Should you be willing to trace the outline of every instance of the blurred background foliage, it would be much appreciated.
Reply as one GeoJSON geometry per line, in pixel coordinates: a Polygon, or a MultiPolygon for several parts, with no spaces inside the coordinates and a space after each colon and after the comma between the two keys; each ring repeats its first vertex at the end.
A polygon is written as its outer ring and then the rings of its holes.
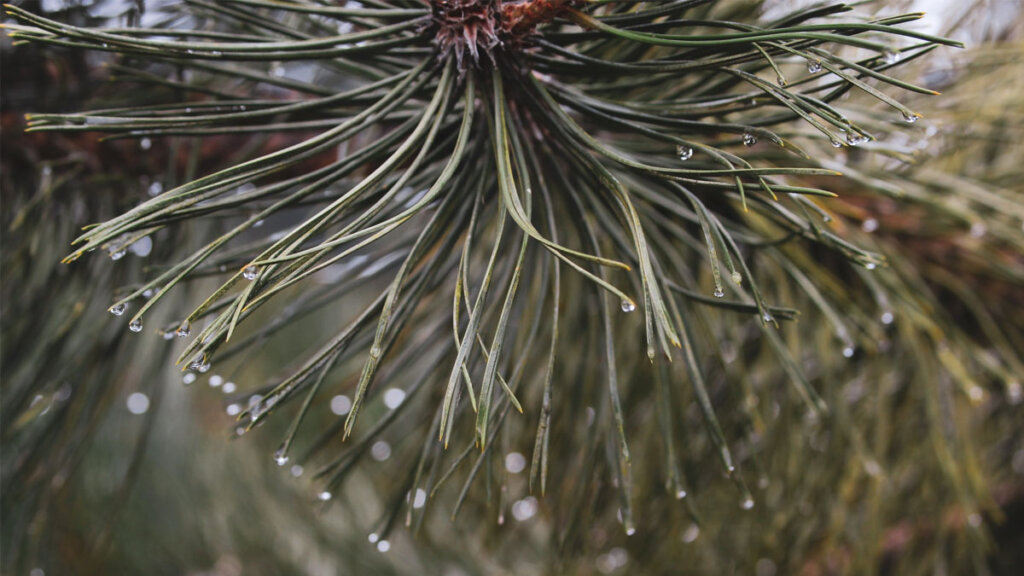
{"type": "MultiPolygon", "coordinates": [[[[279,468],[271,458],[286,424],[272,421],[239,439],[229,410],[246,399],[232,384],[257,381],[332,334],[360,308],[342,303],[294,325],[258,353],[203,374],[183,375],[172,363],[179,349],[154,336],[137,338],[106,311],[119,291],[141,282],[147,262],[177,259],[218,235],[217,221],[187,222],[154,235],[151,249],[114,261],[94,256],[59,265],[80,228],[118,215],[150,196],[258,151],[288,144],[288,135],[100,141],[90,133],[23,133],[25,111],[71,112],[175,89],[176,73],[123,90],[113,55],[30,45],[3,45],[2,240],[2,573],[7,574],[542,574],[1013,574],[1024,562],[1024,420],[1021,409],[1024,347],[1024,32],[1019,11],[993,0],[942,13],[942,32],[969,43],[967,50],[943,49],[905,66],[901,77],[943,92],[941,97],[900,96],[922,119],[908,127],[864,94],[849,93],[842,108],[878,137],[865,145],[835,150],[819,138],[811,154],[822,166],[843,171],[844,179],[792,181],[835,191],[839,198],[814,200],[838,236],[886,256],[886,265],[868,272],[812,245],[788,243],[773,247],[753,272],[775,301],[802,313],[778,335],[833,410],[829,418],[809,418],[788,388],[789,376],[755,322],[712,309],[703,312],[697,338],[716,343],[717,352],[702,360],[723,428],[739,466],[746,471],[756,505],[748,510],[734,484],[723,476],[697,409],[685,393],[678,432],[688,496],[680,501],[664,489],[664,447],[658,438],[661,381],[683,367],[649,366],[634,339],[623,341],[620,372],[633,454],[636,534],[627,537],[616,518],[618,492],[610,479],[582,485],[577,454],[605,448],[588,433],[593,415],[584,398],[553,422],[551,479],[545,497],[528,497],[527,470],[499,457],[495,473],[504,478],[478,486],[454,522],[448,516],[457,493],[438,492],[417,530],[390,514],[420,441],[402,442],[416,427],[397,425],[386,449],[358,467],[327,508],[316,502],[318,486],[294,461],[279,468]],[[854,345],[847,355],[829,313],[855,328],[854,345]]],[[[21,7],[79,25],[130,25],[169,6],[128,2],[22,2],[21,7]]],[[[218,284],[200,278],[161,302],[153,317],[178,318],[218,284]]],[[[580,335],[576,347],[560,351],[556,373],[595,377],[588,355],[600,339],[580,335]]],[[[513,429],[498,453],[531,456],[534,421],[512,415],[505,424],[513,429]]],[[[310,427],[327,429],[344,419],[322,408],[310,427]]],[[[367,298],[386,287],[386,279],[372,279],[356,291],[367,298]]],[[[256,324],[287,313],[284,303],[262,311],[256,324]]],[[[745,220],[754,231],[772,228],[753,213],[745,220]]],[[[738,14],[774,9],[745,1],[738,14]]]]}

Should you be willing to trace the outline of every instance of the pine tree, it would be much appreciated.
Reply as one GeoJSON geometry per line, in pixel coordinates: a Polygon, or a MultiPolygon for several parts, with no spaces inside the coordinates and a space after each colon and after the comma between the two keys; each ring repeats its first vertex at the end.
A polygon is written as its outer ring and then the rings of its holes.
{"type": "MultiPolygon", "coordinates": [[[[382,552],[401,539],[403,551],[432,573],[456,564],[466,571],[612,572],[627,563],[640,572],[866,573],[894,561],[914,570],[937,561],[960,570],[985,570],[984,513],[996,514],[982,449],[994,427],[977,436],[977,413],[997,397],[1020,398],[1022,332],[1019,308],[999,318],[1024,280],[1023,205],[1006,184],[970,175],[953,182],[912,166],[914,149],[897,143],[929,132],[916,107],[937,93],[900,73],[959,43],[912,29],[920,14],[877,16],[842,5],[821,5],[772,16],[757,2],[696,1],[468,0],[325,2],[233,0],[220,3],[192,1],[132,17],[142,23],[124,28],[77,25],[8,5],[10,36],[20,42],[104,53],[123,90],[88,112],[30,114],[29,133],[93,134],[166,159],[169,169],[151,174],[150,197],[85,229],[64,260],[81,271],[48,323],[5,324],[4,364],[25,353],[4,393],[4,546],[20,550],[8,566],[35,566],[49,545],[31,525],[47,502],[47,489],[32,488],[39,475],[69,474],[125,370],[147,375],[129,410],[155,415],[165,389],[158,381],[171,345],[188,382],[202,381],[225,391],[233,438],[265,425],[254,442],[294,476],[314,477],[301,512],[263,495],[247,513],[245,573],[310,570],[266,540],[277,517],[297,534],[334,515],[375,516],[367,525],[330,533],[355,573],[390,569],[351,542],[367,538],[382,552]],[[959,246],[969,278],[934,263],[929,227],[970,237],[959,246]],[[938,531],[927,550],[887,550],[893,529],[938,531]],[[103,302],[117,320],[84,315],[89,302],[103,302]],[[62,383],[81,365],[98,385],[62,383]],[[998,283],[986,303],[976,279],[998,283]],[[11,512],[10,490],[31,494],[11,512]],[[530,532],[512,533],[509,520],[532,523],[530,532]],[[107,252],[118,264],[101,265],[93,251],[107,252]],[[67,361],[47,367],[44,353],[67,361]]],[[[5,277],[63,248],[66,218],[48,221],[44,252],[6,242],[5,277]]],[[[23,215],[69,213],[49,172],[23,215]]],[[[94,537],[108,551],[130,523],[108,521],[94,537]]],[[[139,465],[129,464],[117,495],[137,490],[139,465]]],[[[156,424],[150,415],[135,453],[140,460],[156,424]]],[[[48,275],[29,284],[45,296],[48,275]]]]}

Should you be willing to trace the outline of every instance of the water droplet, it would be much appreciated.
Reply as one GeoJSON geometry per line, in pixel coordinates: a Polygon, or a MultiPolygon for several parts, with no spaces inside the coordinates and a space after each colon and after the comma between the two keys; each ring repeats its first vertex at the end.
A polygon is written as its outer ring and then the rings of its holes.
{"type": "Polygon", "coordinates": [[[734,283],[738,285],[741,285],[743,280],[742,274],[738,271],[732,271],[731,274],[731,278],[734,283]]]}
{"type": "Polygon", "coordinates": [[[515,519],[520,522],[528,520],[534,516],[538,509],[538,502],[536,498],[532,496],[529,496],[521,500],[516,501],[512,506],[512,514],[515,519]]]}
{"type": "Polygon", "coordinates": [[[425,504],[427,499],[427,494],[425,490],[417,488],[414,494],[413,501],[413,508],[416,509],[422,508],[425,504]]]}
{"type": "Polygon", "coordinates": [[[887,64],[893,64],[898,63],[901,57],[900,53],[892,49],[887,49],[882,53],[883,61],[887,64]]]}
{"type": "Polygon", "coordinates": [[[325,502],[331,500],[332,496],[331,492],[325,490],[325,491],[320,492],[318,495],[318,499],[325,502]]]}
{"type": "Polygon", "coordinates": [[[391,546],[388,540],[381,540],[376,544],[377,550],[383,553],[390,551],[391,546]]]}
{"type": "Polygon", "coordinates": [[[142,150],[147,150],[151,149],[152,145],[152,141],[148,138],[143,138],[139,141],[139,145],[142,150]]]}
{"type": "Polygon", "coordinates": [[[242,408],[236,403],[231,403],[226,408],[226,413],[230,416],[235,416],[239,414],[242,408]]]}
{"type": "Polygon", "coordinates": [[[140,392],[135,392],[128,396],[126,404],[128,409],[132,414],[139,415],[143,414],[148,411],[150,402],[148,396],[140,392]]]}
{"type": "Polygon", "coordinates": [[[681,538],[684,543],[691,543],[695,541],[698,537],[700,532],[699,527],[695,524],[691,524],[683,533],[681,538]]]}
{"type": "Polygon", "coordinates": [[[902,115],[903,120],[908,123],[915,123],[920,116],[918,114],[911,112],[903,112],[902,115]]]}
{"type": "Polygon", "coordinates": [[[348,414],[351,409],[351,400],[345,395],[337,395],[332,398],[330,402],[330,408],[333,413],[340,416],[348,414]]]}
{"type": "Polygon", "coordinates": [[[743,144],[748,147],[752,146],[756,144],[758,140],[754,134],[750,133],[744,133],[742,137],[743,144]]]}
{"type": "Polygon", "coordinates": [[[725,294],[723,288],[719,287],[715,289],[714,294],[715,297],[720,298],[724,297],[725,294]]]}
{"type": "Polygon", "coordinates": [[[190,55],[195,54],[195,51],[192,49],[188,49],[187,48],[186,53],[190,55]]]}
{"type": "Polygon", "coordinates": [[[873,262],[869,262],[865,264],[865,268],[868,270],[874,270],[877,268],[877,264],[873,262]]]}
{"type": "Polygon", "coordinates": [[[853,346],[847,346],[843,348],[842,353],[845,358],[851,358],[854,356],[855,350],[853,346]]]}
{"type": "Polygon", "coordinates": [[[383,440],[379,440],[372,445],[371,450],[371,455],[374,460],[381,461],[387,460],[391,455],[391,448],[389,444],[383,440]]]}
{"type": "Polygon", "coordinates": [[[968,515],[968,523],[971,527],[976,528],[980,527],[982,523],[982,516],[977,513],[972,513],[968,515]]]}
{"type": "Polygon", "coordinates": [[[981,401],[984,397],[984,390],[978,386],[974,386],[969,389],[968,394],[969,397],[972,401],[977,402],[981,401]]]}
{"type": "Polygon", "coordinates": [[[404,401],[407,393],[403,390],[398,388],[390,388],[385,391],[383,400],[385,405],[390,409],[397,409],[404,401]]]}
{"type": "Polygon", "coordinates": [[[379,535],[375,533],[370,533],[368,536],[368,541],[371,543],[375,544],[379,539],[379,535]]]}
{"type": "Polygon", "coordinates": [[[862,229],[866,232],[871,233],[875,231],[879,228],[879,223],[876,219],[872,218],[868,218],[862,222],[862,229]]]}
{"type": "Polygon", "coordinates": [[[137,256],[142,257],[146,257],[151,253],[153,245],[151,237],[147,235],[139,239],[131,244],[128,249],[137,256]]]}
{"type": "Polygon", "coordinates": [[[894,319],[894,314],[889,311],[885,311],[881,316],[881,322],[885,325],[889,325],[893,323],[894,319]]]}
{"type": "Polygon", "coordinates": [[[181,323],[176,332],[177,337],[186,337],[190,335],[191,331],[190,323],[186,320],[181,323]]]}
{"type": "Polygon", "coordinates": [[[236,384],[232,382],[228,382],[223,385],[222,390],[223,394],[231,394],[235,392],[236,388],[236,384]]]}
{"type": "Polygon", "coordinates": [[[111,260],[118,260],[124,257],[127,251],[123,248],[120,248],[109,252],[111,260]]]}
{"type": "Polygon", "coordinates": [[[676,150],[677,154],[682,162],[690,159],[693,155],[694,151],[692,147],[683,145],[679,145],[676,150]]]}
{"type": "Polygon", "coordinates": [[[765,311],[762,316],[763,322],[767,324],[772,323],[774,323],[775,319],[774,318],[771,314],[770,312],[765,311]]]}
{"type": "Polygon", "coordinates": [[[625,532],[627,536],[633,536],[636,532],[636,528],[631,526],[627,528],[625,532]]]}
{"type": "Polygon", "coordinates": [[[632,312],[636,309],[635,303],[631,300],[627,299],[623,299],[620,304],[620,307],[622,311],[627,313],[632,312]]]}
{"type": "Polygon", "coordinates": [[[143,322],[139,319],[134,319],[129,325],[130,331],[137,333],[142,331],[143,327],[143,322]]]}
{"type": "Polygon", "coordinates": [[[284,447],[280,447],[274,454],[274,459],[275,463],[279,466],[283,466],[289,461],[289,457],[285,453],[284,447]]]}
{"type": "Polygon", "coordinates": [[[526,465],[526,460],[522,453],[512,452],[505,456],[505,467],[508,472],[513,474],[517,474],[523,471],[526,465]]]}
{"type": "Polygon", "coordinates": [[[807,65],[807,69],[808,73],[812,74],[816,74],[822,70],[822,65],[821,61],[815,60],[808,60],[807,65]]]}
{"type": "Polygon", "coordinates": [[[787,85],[787,81],[783,76],[779,75],[777,77],[777,83],[780,87],[784,87],[787,85]]]}
{"type": "Polygon", "coordinates": [[[188,385],[192,384],[196,380],[197,376],[193,373],[186,373],[182,378],[183,384],[188,385]]]}
{"type": "Polygon", "coordinates": [[[214,51],[210,51],[210,56],[217,57],[223,56],[221,51],[213,50],[214,51]]]}
{"type": "Polygon", "coordinates": [[[675,496],[677,499],[681,499],[686,498],[687,494],[688,493],[684,490],[681,489],[676,492],[675,496]]]}
{"type": "Polygon", "coordinates": [[[248,266],[243,269],[242,276],[247,280],[255,280],[259,273],[259,269],[254,266],[248,266]]]}
{"type": "Polygon", "coordinates": [[[970,236],[974,238],[980,238],[984,236],[987,232],[987,227],[982,222],[976,222],[970,226],[970,236]]]}
{"type": "Polygon", "coordinates": [[[109,308],[109,312],[115,316],[119,316],[123,315],[126,309],[126,304],[122,303],[119,303],[109,308]]]}
{"type": "Polygon", "coordinates": [[[149,196],[154,197],[162,193],[163,191],[163,186],[161,182],[155,181],[148,186],[147,193],[149,196]]]}
{"type": "Polygon", "coordinates": [[[1024,397],[1024,387],[1019,381],[1012,381],[1007,384],[1006,389],[1008,399],[1011,405],[1018,405],[1024,397]]]}
{"type": "Polygon", "coordinates": [[[742,501],[741,506],[743,510],[749,510],[753,508],[755,504],[753,499],[751,497],[747,497],[742,501]]]}
{"type": "Polygon", "coordinates": [[[369,351],[370,356],[376,359],[380,357],[382,352],[381,348],[378,344],[374,344],[369,351]]]}
{"type": "Polygon", "coordinates": [[[840,148],[844,145],[843,144],[840,140],[832,138],[830,141],[831,146],[835,148],[840,148]]]}
{"type": "Polygon", "coordinates": [[[863,143],[868,141],[868,137],[853,131],[848,131],[846,138],[848,144],[852,146],[857,146],[863,143]]]}
{"type": "Polygon", "coordinates": [[[290,472],[293,477],[300,477],[303,473],[303,466],[296,464],[290,468],[290,472]]]}
{"type": "Polygon", "coordinates": [[[143,297],[148,299],[152,297],[154,293],[154,289],[146,289],[142,294],[143,297]]]}

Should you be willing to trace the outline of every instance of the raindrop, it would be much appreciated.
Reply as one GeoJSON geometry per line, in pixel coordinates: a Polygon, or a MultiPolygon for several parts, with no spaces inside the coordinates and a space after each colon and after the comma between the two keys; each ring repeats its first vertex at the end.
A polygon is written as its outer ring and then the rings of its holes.
{"type": "Polygon", "coordinates": [[[687,494],[688,493],[684,490],[681,489],[676,492],[675,496],[677,499],[681,499],[686,498],[687,494]]]}
{"type": "Polygon", "coordinates": [[[242,276],[247,280],[255,280],[259,273],[259,269],[254,266],[248,266],[243,269],[242,276]]]}
{"type": "Polygon", "coordinates": [[[332,496],[331,492],[325,490],[325,491],[320,492],[318,495],[318,499],[325,502],[331,500],[332,496]]]}
{"type": "Polygon", "coordinates": [[[808,60],[807,65],[807,69],[808,73],[812,74],[816,74],[822,70],[822,65],[821,61],[815,60],[808,60]]]}
{"type": "Polygon", "coordinates": [[[139,143],[140,148],[143,150],[149,150],[152,146],[152,141],[148,138],[142,138],[139,143]]]}
{"type": "Polygon", "coordinates": [[[754,134],[748,133],[744,133],[742,137],[743,144],[748,147],[752,146],[756,144],[758,140],[754,134]]]}
{"type": "Polygon", "coordinates": [[[903,120],[908,123],[915,123],[920,116],[918,114],[911,112],[903,112],[902,115],[903,120]]]}
{"type": "Polygon", "coordinates": [[[532,496],[529,496],[521,500],[516,501],[512,506],[512,514],[515,519],[520,522],[528,520],[534,516],[538,509],[538,502],[536,498],[532,496]]]}
{"type": "Polygon", "coordinates": [[[715,289],[714,294],[715,297],[720,298],[724,297],[725,294],[723,288],[719,287],[715,289]]]}
{"type": "Polygon", "coordinates": [[[139,239],[130,245],[128,249],[137,256],[142,257],[146,257],[151,253],[153,244],[151,239],[148,235],[139,239]]]}
{"type": "Polygon", "coordinates": [[[148,186],[147,193],[149,196],[154,197],[162,193],[163,191],[163,186],[161,182],[155,181],[148,186]]]}
{"type": "Polygon", "coordinates": [[[345,395],[335,395],[330,402],[330,408],[333,413],[340,416],[348,414],[351,408],[351,400],[345,395]]]}
{"type": "Polygon", "coordinates": [[[289,461],[289,457],[285,453],[284,447],[280,447],[274,454],[274,459],[275,463],[279,466],[283,466],[289,461]]]}
{"type": "Polygon", "coordinates": [[[868,270],[874,270],[877,268],[877,264],[873,262],[869,262],[865,264],[865,268],[868,270]]]}
{"type": "Polygon", "coordinates": [[[146,289],[142,294],[143,297],[148,299],[152,297],[154,293],[153,289],[146,289]]]}
{"type": "Polygon", "coordinates": [[[190,335],[191,331],[190,323],[186,320],[181,323],[176,332],[177,337],[186,337],[190,335]]]}
{"type": "Polygon", "coordinates": [[[977,222],[972,224],[970,228],[970,236],[974,238],[980,238],[984,236],[987,231],[987,227],[982,222],[977,222]]]}
{"type": "Polygon", "coordinates": [[[526,459],[521,453],[515,452],[508,453],[505,458],[505,467],[508,472],[513,474],[517,474],[523,471],[526,465],[526,459]]]}
{"type": "Polygon", "coordinates": [[[633,536],[636,532],[636,528],[631,526],[625,530],[627,536],[633,536]]]}
{"type": "Polygon", "coordinates": [[[852,146],[856,146],[863,143],[868,141],[868,137],[853,131],[847,132],[847,143],[852,146]]]}
{"type": "Polygon", "coordinates": [[[687,146],[683,145],[679,145],[676,150],[677,154],[682,162],[690,159],[693,155],[694,151],[692,147],[687,146]]]}
{"type": "Polygon", "coordinates": [[[885,325],[889,325],[893,323],[894,319],[894,314],[890,311],[885,311],[881,316],[880,321],[885,325]]]}
{"type": "Polygon", "coordinates": [[[383,400],[386,406],[390,409],[398,408],[404,401],[406,394],[404,390],[397,388],[390,388],[385,391],[383,400]]]}
{"type": "Polygon", "coordinates": [[[767,324],[770,323],[774,323],[775,319],[774,318],[771,314],[770,312],[765,311],[762,316],[762,318],[763,322],[767,324]]]}
{"type": "Polygon", "coordinates": [[[135,392],[128,396],[126,404],[128,409],[132,414],[139,415],[143,414],[148,411],[149,405],[150,404],[149,399],[146,395],[140,392],[135,392]]]}
{"type": "Polygon", "coordinates": [[[887,64],[893,64],[897,63],[900,59],[900,55],[897,51],[890,49],[886,49],[882,54],[884,62],[887,64]]]}
{"type": "Polygon", "coordinates": [[[378,344],[374,344],[369,351],[370,356],[376,359],[380,357],[382,352],[381,348],[378,344]]]}
{"type": "Polygon", "coordinates": [[[982,518],[980,514],[976,513],[972,513],[968,515],[968,523],[971,527],[976,528],[980,527],[982,523],[982,518]]]}
{"type": "Polygon", "coordinates": [[[413,499],[413,508],[416,509],[422,508],[426,504],[427,495],[426,491],[418,488],[415,492],[413,499]]]}
{"type": "Polygon", "coordinates": [[[743,278],[740,272],[738,271],[733,271],[731,274],[731,278],[734,283],[738,285],[742,285],[743,278]]]}
{"type": "Polygon", "coordinates": [[[695,524],[691,524],[682,534],[682,541],[685,543],[691,543],[695,541],[698,537],[700,532],[699,526],[695,524]]]}
{"type": "Polygon", "coordinates": [[[125,249],[121,248],[121,249],[114,250],[109,253],[112,260],[118,260],[124,257],[126,253],[125,249]]]}
{"type": "Polygon", "coordinates": [[[787,85],[787,81],[783,76],[779,75],[777,77],[777,83],[780,87],[784,87],[787,85]]]}
{"type": "Polygon", "coordinates": [[[741,505],[742,509],[747,510],[751,510],[754,506],[754,501],[751,497],[747,497],[742,501],[741,505]]]}
{"type": "Polygon", "coordinates": [[[126,309],[126,305],[123,303],[119,303],[109,308],[109,312],[114,315],[119,316],[123,315],[126,309]]]}
{"type": "Polygon", "coordinates": [[[191,384],[195,381],[197,377],[194,373],[186,373],[183,377],[183,384],[187,385],[191,384]]]}
{"type": "Polygon", "coordinates": [[[631,300],[627,299],[623,299],[620,304],[621,310],[626,313],[633,312],[636,308],[635,303],[631,300]]]}
{"type": "Polygon", "coordinates": [[[303,473],[303,466],[296,464],[290,468],[290,472],[293,477],[300,477],[303,473]]]}
{"type": "Polygon", "coordinates": [[[376,545],[379,552],[385,553],[390,550],[391,546],[388,540],[380,540],[376,545]]]}
{"type": "Polygon", "coordinates": [[[223,382],[223,378],[219,375],[212,375],[209,379],[208,383],[210,387],[214,387],[215,388],[220,386],[223,382]]]}
{"type": "Polygon", "coordinates": [[[223,385],[222,390],[224,394],[232,394],[236,389],[236,385],[232,382],[228,382],[223,385]]]}
{"type": "Polygon", "coordinates": [[[242,408],[236,403],[231,403],[226,408],[226,413],[230,416],[235,416],[239,414],[242,408]]]}
{"type": "Polygon", "coordinates": [[[139,319],[134,319],[129,325],[130,331],[137,333],[142,331],[143,327],[143,322],[139,319]]]}
{"type": "Polygon", "coordinates": [[[1012,381],[1007,384],[1007,393],[1008,399],[1011,405],[1018,405],[1024,397],[1024,388],[1020,382],[1016,381],[1012,381]]]}
{"type": "Polygon", "coordinates": [[[830,141],[831,146],[835,148],[840,148],[844,145],[843,144],[840,140],[832,138],[830,141]]]}
{"type": "Polygon", "coordinates": [[[371,455],[374,460],[381,461],[387,460],[391,455],[391,448],[389,444],[382,440],[378,440],[371,448],[371,455]]]}
{"type": "Polygon", "coordinates": [[[984,397],[984,391],[979,386],[974,386],[968,390],[968,396],[972,401],[977,402],[981,401],[984,397]]]}
{"type": "Polygon", "coordinates": [[[847,346],[843,348],[842,353],[845,358],[851,358],[854,356],[855,350],[853,346],[847,346]]]}
{"type": "Polygon", "coordinates": [[[368,541],[375,544],[379,539],[379,535],[375,533],[370,533],[368,536],[368,541]]]}
{"type": "Polygon", "coordinates": [[[868,218],[862,222],[862,229],[866,232],[871,233],[875,231],[879,228],[879,223],[876,219],[872,218],[868,218]]]}

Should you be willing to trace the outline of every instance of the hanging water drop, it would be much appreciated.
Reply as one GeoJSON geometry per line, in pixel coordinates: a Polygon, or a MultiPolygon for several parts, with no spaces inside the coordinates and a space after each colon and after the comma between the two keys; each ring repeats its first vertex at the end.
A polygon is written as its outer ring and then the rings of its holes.
{"type": "Polygon", "coordinates": [[[163,186],[161,182],[155,181],[148,186],[147,193],[149,196],[154,197],[162,193],[163,191],[163,186]]]}
{"type": "Polygon", "coordinates": [[[109,252],[111,260],[118,260],[124,257],[126,253],[126,249],[122,248],[109,252]]]}
{"type": "Polygon", "coordinates": [[[682,162],[690,159],[693,155],[694,151],[692,147],[683,145],[679,145],[676,150],[677,154],[682,162]]]}
{"type": "Polygon", "coordinates": [[[376,359],[380,357],[382,352],[381,348],[378,344],[374,344],[369,351],[370,356],[376,359]]]}
{"type": "Polygon", "coordinates": [[[744,510],[749,510],[753,508],[755,503],[753,499],[749,496],[742,501],[741,506],[744,510]]]}
{"type": "Polygon", "coordinates": [[[715,289],[714,294],[715,297],[720,298],[724,297],[725,294],[723,288],[719,287],[715,289]]]}
{"type": "Polygon", "coordinates": [[[375,533],[370,533],[368,536],[368,541],[372,544],[373,544],[377,543],[379,539],[379,535],[375,533]]]}
{"type": "Polygon", "coordinates": [[[384,553],[389,551],[391,546],[388,540],[381,540],[376,544],[377,548],[380,552],[384,553]]]}
{"type": "Polygon", "coordinates": [[[119,316],[123,315],[126,309],[126,304],[122,303],[119,303],[109,308],[109,312],[115,316],[119,316]]]}
{"type": "Polygon", "coordinates": [[[903,120],[908,123],[915,123],[920,116],[918,114],[911,112],[903,112],[902,115],[903,120]]]}
{"type": "Polygon", "coordinates": [[[782,75],[778,75],[777,78],[777,83],[780,87],[784,87],[787,85],[787,81],[782,75]]]}
{"type": "Polygon", "coordinates": [[[744,133],[742,137],[743,144],[748,147],[750,147],[756,144],[758,140],[754,134],[750,133],[744,133]]]}
{"type": "Polygon", "coordinates": [[[300,477],[303,473],[303,466],[296,464],[290,468],[290,472],[293,477],[300,477]]]}
{"type": "Polygon", "coordinates": [[[897,63],[900,59],[900,53],[892,49],[887,49],[882,53],[883,61],[887,64],[893,64],[897,63]]]}
{"type": "Polygon", "coordinates": [[[847,132],[847,140],[848,144],[852,146],[856,146],[867,141],[868,137],[853,131],[847,132]]]}
{"type": "Polygon", "coordinates": [[[676,492],[675,497],[678,499],[682,499],[686,497],[688,493],[684,490],[681,489],[676,492]]]}
{"type": "Polygon", "coordinates": [[[130,331],[137,333],[142,331],[143,327],[143,322],[139,319],[134,319],[129,325],[130,331]]]}
{"type": "Polygon", "coordinates": [[[148,138],[143,138],[139,141],[139,145],[142,150],[149,150],[152,146],[152,141],[148,138]]]}
{"type": "Polygon", "coordinates": [[[775,321],[774,317],[767,311],[765,311],[762,316],[763,322],[767,324],[772,323],[776,322],[775,321]]]}
{"type": "Polygon", "coordinates": [[[254,266],[248,266],[243,269],[242,276],[247,280],[255,280],[259,273],[259,269],[254,266]]]}
{"type": "Polygon", "coordinates": [[[822,70],[822,65],[821,61],[817,60],[808,60],[807,65],[807,69],[808,73],[812,74],[816,74],[822,70]]]}
{"type": "Polygon", "coordinates": [[[331,500],[332,496],[331,492],[327,491],[323,491],[318,494],[318,499],[325,502],[331,500]]]}
{"type": "Polygon", "coordinates": [[[862,229],[866,232],[870,233],[876,231],[879,227],[879,223],[876,219],[872,218],[868,218],[862,222],[862,229]]]}
{"type": "Polygon", "coordinates": [[[831,146],[835,148],[841,148],[843,145],[841,141],[837,139],[832,138],[830,141],[831,146]]]}
{"type": "Polygon", "coordinates": [[[190,323],[186,320],[181,323],[176,332],[177,337],[186,337],[190,335],[191,330],[190,323]]]}
{"type": "Polygon", "coordinates": [[[623,299],[620,304],[621,310],[626,313],[633,312],[636,308],[635,303],[631,300],[627,299],[623,299]]]}
{"type": "Polygon", "coordinates": [[[881,316],[881,322],[885,325],[889,325],[893,323],[894,319],[894,314],[889,311],[885,311],[881,316]]]}
{"type": "Polygon", "coordinates": [[[285,449],[282,447],[277,450],[274,455],[274,459],[275,463],[279,466],[283,466],[289,461],[289,457],[285,453],[285,449]]]}
{"type": "Polygon", "coordinates": [[[877,264],[873,262],[869,262],[865,264],[865,268],[868,270],[874,270],[877,268],[877,264]]]}
{"type": "Polygon", "coordinates": [[[734,283],[738,285],[741,285],[743,280],[742,274],[738,271],[732,271],[731,274],[731,278],[734,283]]]}
{"type": "Polygon", "coordinates": [[[842,355],[846,358],[851,358],[854,356],[855,350],[853,346],[845,346],[842,351],[842,355]]]}

